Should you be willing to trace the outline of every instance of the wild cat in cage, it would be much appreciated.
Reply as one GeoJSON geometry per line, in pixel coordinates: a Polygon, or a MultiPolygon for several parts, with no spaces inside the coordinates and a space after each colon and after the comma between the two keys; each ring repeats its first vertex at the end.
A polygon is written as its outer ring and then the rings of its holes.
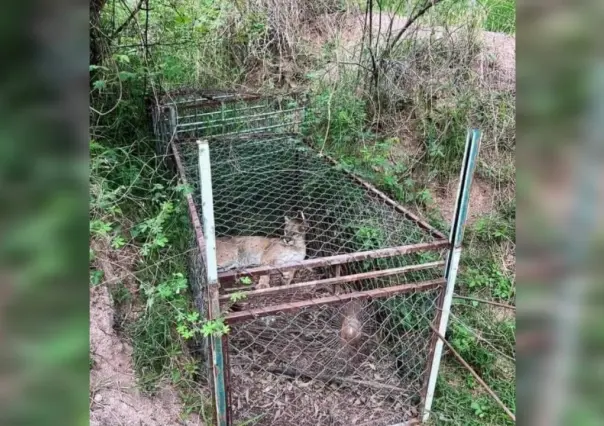
{"type": "MultiPolygon", "coordinates": [[[[257,236],[248,236],[226,237],[216,238],[218,272],[234,269],[246,268],[258,266],[278,266],[298,262],[304,260],[306,256],[306,236],[307,224],[303,212],[300,212],[300,218],[290,218],[285,216],[285,225],[283,238],[272,238],[257,236]]],[[[270,275],[260,276],[259,282],[256,288],[260,289],[270,287],[270,275]]],[[[289,285],[294,277],[295,271],[284,271],[283,275],[285,285],[289,285]]]]}

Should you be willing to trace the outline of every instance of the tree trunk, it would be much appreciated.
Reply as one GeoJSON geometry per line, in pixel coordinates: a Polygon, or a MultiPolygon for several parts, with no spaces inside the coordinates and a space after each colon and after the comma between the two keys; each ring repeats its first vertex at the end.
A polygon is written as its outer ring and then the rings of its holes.
{"type": "Polygon", "coordinates": [[[90,64],[95,65],[101,65],[103,58],[103,35],[100,29],[100,14],[107,1],[108,0],[91,0],[90,5],[90,64]]]}

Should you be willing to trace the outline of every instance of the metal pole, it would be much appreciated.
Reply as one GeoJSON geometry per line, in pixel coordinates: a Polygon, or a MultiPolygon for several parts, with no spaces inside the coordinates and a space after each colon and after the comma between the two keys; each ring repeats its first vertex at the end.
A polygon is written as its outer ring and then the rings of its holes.
{"type": "MultiPolygon", "coordinates": [[[[464,155],[457,194],[456,206],[449,238],[450,248],[445,271],[445,277],[447,281],[439,325],[438,332],[444,336],[447,329],[461,252],[461,246],[468,210],[472,180],[477,161],[481,135],[479,130],[470,130],[467,135],[464,155]]],[[[443,349],[443,341],[438,339],[435,346],[428,383],[422,421],[426,422],[429,418],[443,349]]]]}
{"type": "MultiPolygon", "coordinates": [[[[213,201],[211,171],[209,143],[205,141],[197,141],[199,152],[199,170],[202,206],[203,228],[205,240],[207,285],[208,285],[209,305],[208,320],[214,320],[220,317],[218,273],[217,269],[215,227],[213,201]]],[[[211,335],[210,341],[212,356],[212,375],[214,399],[216,414],[216,425],[221,426],[227,426],[226,387],[224,369],[224,359],[222,337],[211,335]]]]}
{"type": "Polygon", "coordinates": [[[176,108],[173,106],[169,106],[170,122],[171,129],[170,130],[170,135],[171,137],[174,133],[175,134],[177,122],[176,112],[176,108]]]}

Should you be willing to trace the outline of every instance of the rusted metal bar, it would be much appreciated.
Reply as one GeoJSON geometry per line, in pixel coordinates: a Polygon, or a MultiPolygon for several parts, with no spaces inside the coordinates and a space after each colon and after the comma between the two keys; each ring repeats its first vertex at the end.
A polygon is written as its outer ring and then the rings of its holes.
{"type": "MultiPolygon", "coordinates": [[[[255,142],[260,138],[274,139],[269,142],[280,142],[289,138],[300,137],[296,134],[291,132],[274,133],[268,132],[253,132],[253,138],[250,138],[251,134],[247,133],[243,134],[227,134],[229,135],[220,134],[204,136],[211,144],[216,139],[225,137],[230,141],[235,141],[239,140],[255,142]]],[[[180,135],[178,141],[179,144],[184,144],[188,143],[191,144],[196,143],[197,139],[196,137],[187,135],[180,135]]]]}
{"type": "Polygon", "coordinates": [[[227,324],[232,324],[256,318],[273,315],[281,313],[295,312],[311,306],[320,306],[332,304],[336,304],[352,300],[360,300],[389,297],[394,295],[426,291],[445,286],[446,280],[443,278],[427,281],[415,284],[408,284],[378,289],[354,292],[298,302],[286,303],[260,308],[230,313],[226,315],[225,320],[227,324]]]}
{"type": "Polygon", "coordinates": [[[227,103],[231,103],[239,101],[261,100],[261,95],[248,94],[246,95],[238,95],[231,98],[226,98],[213,100],[209,99],[198,99],[190,101],[183,101],[184,103],[178,103],[178,110],[185,110],[195,108],[218,106],[227,103]]]}
{"type": "MultiPolygon", "coordinates": [[[[180,123],[179,127],[185,131],[187,127],[203,125],[203,130],[205,130],[220,127],[224,123],[235,123],[242,122],[257,121],[277,115],[290,113],[302,110],[304,108],[293,108],[291,109],[281,110],[262,113],[243,115],[223,119],[217,118],[210,119],[203,121],[180,123]]],[[[201,113],[198,117],[203,117],[205,113],[201,113]]]]}
{"type": "MultiPolygon", "coordinates": [[[[437,261],[428,263],[388,269],[335,277],[331,278],[311,281],[289,285],[261,289],[245,292],[246,297],[255,297],[264,296],[298,290],[307,290],[324,287],[370,279],[402,274],[409,272],[434,268],[445,265],[445,261],[437,261]]],[[[220,301],[228,301],[232,295],[229,294],[220,296],[220,301]]]]}
{"type": "MultiPolygon", "coordinates": [[[[215,115],[225,113],[229,113],[238,112],[239,109],[234,108],[229,110],[222,110],[224,109],[219,110],[204,112],[196,113],[179,117],[180,121],[192,118],[196,118],[215,115]]],[[[248,111],[265,108],[269,107],[265,104],[261,104],[257,105],[246,107],[246,111],[248,111]]]]}
{"type": "MultiPolygon", "coordinates": [[[[201,223],[199,219],[199,215],[197,211],[193,197],[191,193],[187,193],[185,196],[189,213],[194,229],[195,237],[202,259],[204,265],[206,264],[205,249],[206,245],[201,223]]],[[[179,150],[176,143],[170,143],[171,146],[179,175],[183,185],[188,186],[188,182],[186,178],[185,170],[182,161],[179,150]]]]}
{"type": "Polygon", "coordinates": [[[496,306],[512,310],[516,310],[516,307],[512,305],[481,299],[477,298],[463,296],[457,295],[453,295],[454,300],[455,299],[459,299],[466,300],[474,302],[496,306]]]}
{"type": "Polygon", "coordinates": [[[385,258],[414,253],[440,249],[448,246],[449,242],[445,239],[427,243],[421,243],[410,245],[345,254],[306,260],[291,264],[276,266],[261,266],[253,268],[229,271],[219,273],[219,279],[221,283],[237,279],[243,276],[252,276],[263,275],[297,269],[310,269],[320,267],[326,267],[353,262],[372,259],[385,258]]]}
{"type": "MultiPolygon", "coordinates": [[[[346,170],[341,170],[358,183],[376,195],[399,212],[415,222],[422,228],[429,232],[433,236],[439,239],[447,238],[444,234],[422,219],[417,215],[405,208],[395,201],[390,198],[384,193],[371,184],[354,174],[346,170]]],[[[322,152],[320,155],[324,157],[335,165],[340,165],[334,158],[322,152]]]]}
{"type": "MultiPolygon", "coordinates": [[[[292,121],[288,121],[288,122],[267,126],[257,128],[253,128],[235,131],[206,136],[206,138],[221,138],[227,136],[235,135],[252,134],[258,132],[263,132],[268,129],[272,129],[282,127],[286,127],[292,125],[300,124],[302,123],[292,121]]],[[[178,129],[177,127],[176,132],[178,134],[197,134],[194,133],[204,129],[178,129]]]]}

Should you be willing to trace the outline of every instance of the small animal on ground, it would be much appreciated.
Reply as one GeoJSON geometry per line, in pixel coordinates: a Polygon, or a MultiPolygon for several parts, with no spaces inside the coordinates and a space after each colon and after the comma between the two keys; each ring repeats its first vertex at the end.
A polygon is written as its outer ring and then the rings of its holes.
{"type": "MultiPolygon", "coordinates": [[[[219,272],[235,269],[240,269],[261,266],[279,266],[298,262],[304,260],[306,256],[306,221],[302,212],[300,212],[301,218],[290,218],[285,215],[285,225],[283,238],[273,238],[258,236],[237,236],[217,238],[217,263],[219,272]]],[[[268,274],[260,277],[259,282],[256,288],[260,289],[270,287],[270,278],[268,274]]],[[[289,285],[294,277],[295,271],[283,271],[285,285],[289,285]]]]}
{"type": "Polygon", "coordinates": [[[361,315],[363,307],[362,301],[354,299],[344,304],[342,309],[343,313],[343,318],[340,333],[340,341],[343,349],[348,350],[356,355],[362,336],[362,330],[361,315]]]}

